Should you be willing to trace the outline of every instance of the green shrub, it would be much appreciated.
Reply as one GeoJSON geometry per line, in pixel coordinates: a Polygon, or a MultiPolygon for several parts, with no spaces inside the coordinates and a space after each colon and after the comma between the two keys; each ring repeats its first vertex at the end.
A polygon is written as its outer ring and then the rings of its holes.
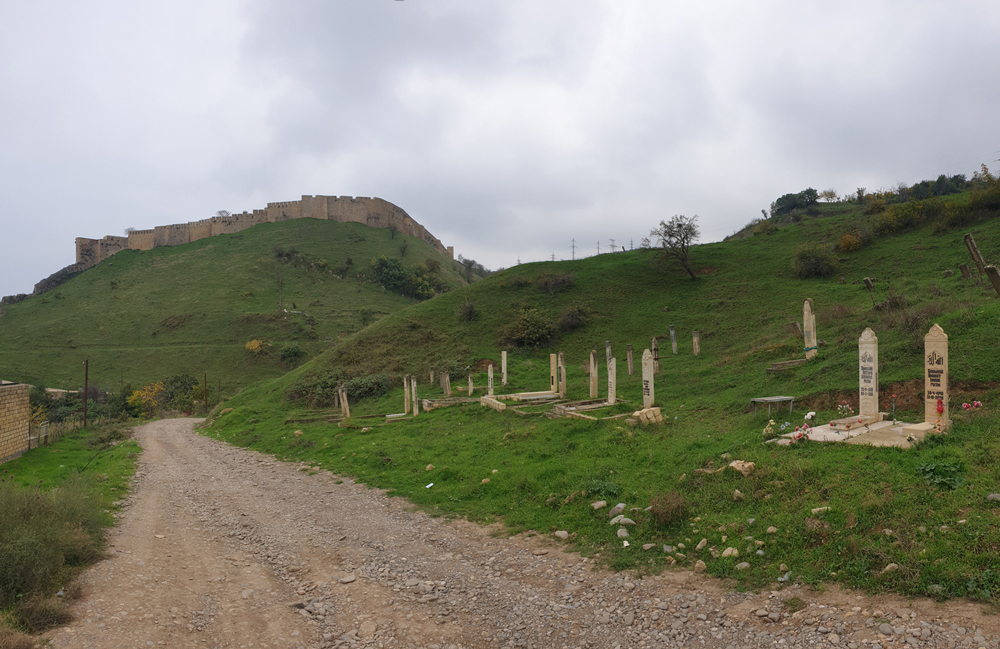
{"type": "Polygon", "coordinates": [[[559,325],[560,329],[564,331],[568,331],[580,328],[586,325],[588,320],[588,312],[582,307],[571,304],[563,313],[560,318],[559,325]]]}
{"type": "Polygon", "coordinates": [[[760,219],[753,227],[752,232],[754,236],[763,235],[770,235],[774,233],[778,230],[777,226],[771,221],[767,219],[760,219]]]}
{"type": "Polygon", "coordinates": [[[564,290],[572,286],[574,282],[574,278],[572,274],[568,273],[546,273],[539,274],[536,281],[538,289],[544,293],[551,294],[564,290]]]}
{"type": "Polygon", "coordinates": [[[793,254],[792,263],[792,268],[796,276],[802,279],[813,277],[829,277],[836,271],[837,258],[828,246],[809,242],[798,247],[793,254]]]}
{"type": "Polygon", "coordinates": [[[550,340],[556,328],[551,324],[535,309],[527,305],[523,305],[514,320],[505,327],[500,333],[501,341],[506,344],[518,347],[538,347],[550,340]]]}
{"type": "Polygon", "coordinates": [[[469,322],[475,320],[478,314],[477,308],[475,302],[467,299],[460,307],[459,313],[461,322],[469,322]]]}
{"type": "Polygon", "coordinates": [[[650,512],[654,520],[657,524],[665,526],[679,521],[683,519],[685,510],[685,503],[683,494],[674,491],[656,496],[652,498],[650,512]]]}
{"type": "Polygon", "coordinates": [[[386,394],[393,387],[387,374],[383,373],[368,375],[355,378],[346,382],[344,386],[349,399],[354,402],[369,398],[377,398],[386,394]]]}
{"type": "Polygon", "coordinates": [[[298,344],[293,343],[282,347],[279,353],[279,356],[282,361],[290,365],[294,365],[296,364],[305,357],[306,353],[298,344]]]}
{"type": "Polygon", "coordinates": [[[340,386],[344,387],[351,402],[380,397],[388,392],[393,387],[387,374],[383,373],[350,378],[342,369],[338,368],[321,374],[310,374],[288,388],[285,394],[286,399],[305,403],[318,408],[329,407],[333,405],[338,394],[340,386]]]}
{"type": "Polygon", "coordinates": [[[517,288],[521,288],[526,287],[531,285],[532,283],[530,279],[524,276],[515,276],[510,278],[509,282],[511,287],[517,288]]]}
{"type": "Polygon", "coordinates": [[[862,246],[862,241],[860,237],[853,233],[847,233],[842,236],[839,246],[840,250],[847,252],[859,250],[862,246]]]}

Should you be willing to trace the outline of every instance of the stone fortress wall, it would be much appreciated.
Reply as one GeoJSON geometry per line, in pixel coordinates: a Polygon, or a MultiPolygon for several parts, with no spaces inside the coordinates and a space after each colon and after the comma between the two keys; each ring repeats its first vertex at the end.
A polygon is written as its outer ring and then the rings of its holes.
{"type": "MultiPolygon", "coordinates": [[[[269,203],[266,208],[227,216],[216,216],[196,222],[158,226],[152,229],[130,231],[127,237],[109,235],[100,239],[76,238],[76,263],[73,272],[80,272],[94,266],[122,250],[147,250],[161,246],[175,246],[222,234],[236,233],[259,224],[306,218],[362,223],[371,227],[396,227],[401,233],[422,239],[433,246],[441,253],[454,257],[454,247],[447,247],[399,207],[380,198],[320,196],[303,196],[297,201],[269,203]]],[[[44,281],[35,286],[35,295],[49,288],[44,281]]]]}

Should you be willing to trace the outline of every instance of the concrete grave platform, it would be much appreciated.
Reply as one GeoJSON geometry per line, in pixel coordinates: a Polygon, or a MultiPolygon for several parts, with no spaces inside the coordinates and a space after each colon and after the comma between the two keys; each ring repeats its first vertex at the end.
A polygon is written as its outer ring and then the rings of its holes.
{"type": "MultiPolygon", "coordinates": [[[[894,423],[890,420],[872,423],[867,426],[859,425],[848,430],[840,430],[827,424],[813,427],[807,437],[810,441],[835,442],[882,447],[910,448],[933,431],[933,425],[922,424],[894,423]]],[[[769,441],[779,445],[789,445],[793,443],[791,438],[794,433],[789,433],[769,441]]]]}

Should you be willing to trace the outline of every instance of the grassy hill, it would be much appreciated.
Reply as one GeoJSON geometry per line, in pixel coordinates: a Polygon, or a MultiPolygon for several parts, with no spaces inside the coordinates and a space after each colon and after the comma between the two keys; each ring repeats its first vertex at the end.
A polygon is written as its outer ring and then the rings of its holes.
{"type": "Polygon", "coordinates": [[[0,375],[5,379],[73,389],[83,384],[83,359],[90,358],[90,380],[114,388],[123,379],[137,386],[175,374],[208,372],[213,387],[220,378],[227,391],[265,377],[279,376],[293,366],[281,360],[281,349],[298,346],[310,357],[370,323],[419,301],[385,290],[371,278],[370,260],[379,254],[400,260],[406,268],[430,260],[439,264],[438,279],[448,289],[464,285],[459,265],[419,239],[353,223],[303,219],[257,226],[238,234],[213,237],[177,247],[161,247],[148,251],[123,251],[51,291],[4,308],[0,317],[0,375]],[[246,342],[262,340],[261,354],[247,352],[246,342]]]}
{"type": "Polygon", "coordinates": [[[694,248],[697,282],[647,249],[574,261],[522,265],[391,315],[354,334],[290,374],[252,386],[225,405],[233,410],[215,415],[206,433],[238,444],[315,464],[406,496],[433,513],[503,521],[514,530],[540,534],[566,528],[576,548],[617,568],[658,569],[674,560],[689,567],[702,558],[711,574],[737,578],[749,586],[774,585],[785,572],[804,582],[839,581],[872,590],[993,599],[1000,588],[998,507],[985,496],[1000,490],[996,403],[1000,374],[1000,300],[985,280],[964,280],[957,266],[970,261],[962,235],[971,230],[988,261],[1000,258],[1000,221],[993,212],[961,212],[976,196],[961,193],[939,200],[932,216],[900,221],[900,210],[845,203],[822,205],[770,222],[753,236],[694,248]],[[797,411],[774,418],[798,425],[806,408],[818,411],[820,422],[831,420],[845,398],[857,408],[857,337],[869,326],[879,335],[881,406],[887,410],[895,393],[897,417],[922,421],[922,337],[936,321],[949,335],[953,431],[910,450],[806,442],[783,448],[761,443],[766,417],[753,418],[750,397],[795,395],[797,411]],[[618,395],[629,402],[591,413],[601,417],[630,412],[642,401],[638,359],[654,335],[661,337],[656,399],[667,421],[661,426],[633,428],[618,420],[587,421],[547,418],[542,408],[497,413],[474,404],[445,408],[392,424],[362,416],[402,411],[401,374],[419,376],[421,397],[441,395],[428,381],[430,368],[451,372],[454,386],[464,386],[467,372],[482,387],[487,362],[499,366],[500,349],[509,349],[510,384],[500,392],[546,389],[550,353],[565,352],[570,400],[588,398],[586,363],[591,349],[599,350],[601,395],[605,394],[604,343],[609,340],[618,362],[618,395]],[[325,423],[324,399],[290,401],[326,377],[339,381],[384,373],[395,389],[352,405],[354,420],[342,428],[325,423]],[[820,345],[818,359],[782,374],[764,372],[773,362],[803,357],[803,340],[791,333],[788,322],[801,321],[804,298],[815,300],[820,345]],[[801,250],[825,248],[837,266],[827,278],[798,279],[791,261],[801,250]],[[625,502],[634,521],[626,548],[591,501],[625,502]],[[731,459],[753,461],[757,468],[746,478],[735,472],[695,473],[722,467],[731,459]],[[959,403],[974,398],[986,402],[986,410],[967,423],[959,403]],[[514,347],[510,339],[549,332],[551,338],[539,347],[514,347]],[[637,374],[627,376],[625,345],[634,345],[637,374]],[[739,558],[713,558],[712,549],[737,548],[739,558]],[[857,237],[861,249],[840,250],[845,233],[857,237]],[[679,354],[670,353],[669,326],[677,328],[679,354]],[[701,333],[701,355],[692,355],[691,331],[701,333]],[[873,295],[860,281],[876,277],[873,295]]]}

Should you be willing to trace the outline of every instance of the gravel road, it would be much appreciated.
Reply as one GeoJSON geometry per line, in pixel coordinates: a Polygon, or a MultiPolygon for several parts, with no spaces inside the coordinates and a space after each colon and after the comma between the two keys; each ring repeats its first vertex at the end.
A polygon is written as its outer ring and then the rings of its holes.
{"type": "Polygon", "coordinates": [[[146,424],[135,431],[143,451],[133,490],[110,537],[110,557],[83,575],[84,596],[74,606],[75,621],[48,634],[53,647],[105,648],[158,646],[292,648],[383,647],[446,649],[500,647],[717,647],[721,648],[843,646],[851,649],[901,647],[998,647],[998,620],[980,604],[866,596],[836,589],[819,592],[798,585],[771,592],[739,593],[706,576],[672,568],[657,576],[638,578],[597,569],[592,562],[568,551],[552,536],[497,537],[498,528],[431,518],[400,500],[332,474],[232,446],[192,433],[198,419],[169,419],[146,424]]]}

